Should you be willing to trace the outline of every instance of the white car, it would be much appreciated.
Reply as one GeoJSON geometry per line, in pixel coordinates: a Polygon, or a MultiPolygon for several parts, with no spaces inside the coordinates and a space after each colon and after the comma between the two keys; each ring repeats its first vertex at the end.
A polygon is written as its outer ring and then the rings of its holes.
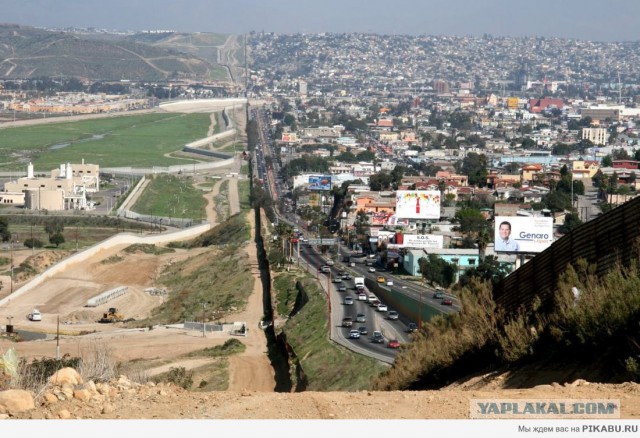
{"type": "Polygon", "coordinates": [[[388,309],[386,304],[385,304],[382,303],[378,305],[376,309],[380,312],[386,312],[388,309]]]}
{"type": "Polygon", "coordinates": [[[376,272],[376,269],[373,267],[369,267],[368,270],[368,272],[376,272]]]}
{"type": "Polygon", "coordinates": [[[28,313],[27,318],[31,321],[40,321],[42,320],[42,316],[40,312],[36,309],[32,309],[34,310],[29,314],[28,313]]]}
{"type": "Polygon", "coordinates": [[[386,285],[389,286],[393,286],[393,281],[391,280],[387,280],[386,285]]]}
{"type": "Polygon", "coordinates": [[[350,330],[349,334],[349,338],[354,339],[359,339],[361,336],[360,331],[356,329],[352,330],[350,330]]]}
{"type": "Polygon", "coordinates": [[[392,311],[388,311],[387,316],[388,319],[391,320],[397,320],[399,319],[399,315],[397,311],[396,311],[390,310],[392,311]]]}

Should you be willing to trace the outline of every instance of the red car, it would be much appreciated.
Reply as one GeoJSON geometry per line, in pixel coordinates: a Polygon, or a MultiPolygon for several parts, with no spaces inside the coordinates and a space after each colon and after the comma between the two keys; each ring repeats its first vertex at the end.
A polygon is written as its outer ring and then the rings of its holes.
{"type": "Polygon", "coordinates": [[[400,348],[400,342],[397,340],[390,340],[388,343],[388,348],[396,349],[400,348]]]}
{"type": "Polygon", "coordinates": [[[449,306],[453,305],[453,301],[449,298],[446,298],[442,300],[441,304],[444,305],[449,305],[449,306]]]}

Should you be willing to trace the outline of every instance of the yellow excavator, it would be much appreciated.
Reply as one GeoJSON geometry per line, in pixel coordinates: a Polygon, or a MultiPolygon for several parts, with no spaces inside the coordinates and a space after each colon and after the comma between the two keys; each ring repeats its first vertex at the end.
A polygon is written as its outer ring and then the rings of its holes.
{"type": "Polygon", "coordinates": [[[119,322],[123,321],[124,317],[123,319],[122,313],[121,315],[116,308],[109,308],[107,313],[104,313],[103,316],[98,322],[103,323],[112,323],[119,322]]]}

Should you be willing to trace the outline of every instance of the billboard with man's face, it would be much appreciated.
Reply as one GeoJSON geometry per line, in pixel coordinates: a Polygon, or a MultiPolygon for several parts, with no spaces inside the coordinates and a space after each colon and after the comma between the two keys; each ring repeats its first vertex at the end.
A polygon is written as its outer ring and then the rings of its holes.
{"type": "Polygon", "coordinates": [[[415,219],[440,219],[440,209],[441,193],[438,191],[402,191],[400,190],[396,192],[396,215],[398,218],[415,219]]]}
{"type": "Polygon", "coordinates": [[[549,217],[531,217],[509,216],[495,217],[495,252],[524,253],[538,253],[543,251],[553,243],[553,219],[549,217]]]}
{"type": "Polygon", "coordinates": [[[331,190],[331,176],[309,176],[309,183],[308,190],[331,190]]]}

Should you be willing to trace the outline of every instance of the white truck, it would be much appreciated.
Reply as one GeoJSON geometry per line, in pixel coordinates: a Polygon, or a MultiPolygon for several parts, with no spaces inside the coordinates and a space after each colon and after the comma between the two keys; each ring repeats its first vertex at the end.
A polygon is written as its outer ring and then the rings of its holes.
{"type": "Polygon", "coordinates": [[[40,321],[42,320],[42,316],[40,311],[36,309],[33,309],[33,311],[27,315],[27,318],[31,321],[40,321]]]}
{"type": "Polygon", "coordinates": [[[365,287],[365,278],[363,277],[354,277],[354,281],[355,287],[357,290],[364,289],[365,287]]]}

